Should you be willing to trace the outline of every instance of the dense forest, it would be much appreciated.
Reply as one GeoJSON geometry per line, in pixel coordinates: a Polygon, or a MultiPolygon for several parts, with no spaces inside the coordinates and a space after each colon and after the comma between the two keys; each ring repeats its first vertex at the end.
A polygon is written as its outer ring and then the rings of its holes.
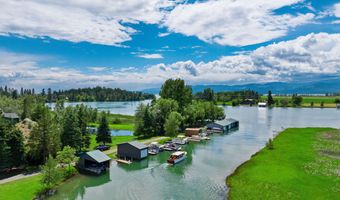
{"type": "Polygon", "coordinates": [[[149,99],[153,99],[154,95],[136,91],[129,91],[117,88],[96,87],[92,88],[82,88],[65,90],[61,90],[55,91],[50,88],[46,90],[42,89],[41,93],[37,94],[34,89],[26,89],[22,88],[19,90],[13,88],[9,88],[6,86],[0,88],[0,95],[10,97],[16,99],[21,96],[28,95],[36,95],[44,98],[46,102],[55,102],[58,100],[65,100],[73,102],[78,101],[135,101],[149,99]]]}
{"type": "Polygon", "coordinates": [[[160,92],[160,98],[151,102],[151,104],[140,104],[135,113],[135,127],[134,134],[137,136],[142,136],[147,137],[163,135],[171,136],[175,136],[186,127],[200,127],[215,120],[220,120],[225,118],[225,116],[223,108],[215,105],[211,99],[195,99],[193,96],[191,87],[186,85],[185,84],[184,80],[178,79],[168,79],[163,85],[160,92]]]}

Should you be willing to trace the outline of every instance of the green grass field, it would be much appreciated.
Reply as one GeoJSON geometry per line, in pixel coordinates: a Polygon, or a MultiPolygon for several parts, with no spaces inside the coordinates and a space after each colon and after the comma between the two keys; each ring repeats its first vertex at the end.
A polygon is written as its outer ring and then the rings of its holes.
{"type": "MultiPolygon", "coordinates": [[[[314,105],[313,107],[321,107],[321,104],[323,101],[325,109],[326,108],[335,108],[336,106],[335,100],[340,98],[339,96],[303,96],[302,107],[311,107],[311,104],[313,101],[314,105]]],[[[291,104],[291,97],[283,96],[273,96],[275,102],[275,100],[280,102],[281,100],[286,99],[289,103],[288,107],[289,106],[293,106],[291,104]]],[[[261,100],[266,101],[267,99],[267,97],[262,95],[261,100]]]]}
{"type": "MultiPolygon", "coordinates": [[[[133,131],[134,129],[134,116],[125,115],[117,114],[111,114],[108,116],[109,128],[112,130],[128,130],[133,131]]],[[[89,126],[98,127],[100,123],[96,122],[91,122],[93,123],[89,123],[89,126]]]]}
{"type": "MultiPolygon", "coordinates": [[[[107,144],[105,145],[111,146],[111,149],[115,148],[117,144],[131,141],[136,139],[138,137],[134,136],[111,136],[112,138],[112,143],[107,144]]],[[[98,147],[98,143],[96,141],[96,135],[91,134],[90,139],[91,137],[90,142],[90,150],[93,150],[97,145],[98,147]]]]}
{"type": "Polygon", "coordinates": [[[3,200],[30,200],[34,198],[35,196],[35,192],[40,190],[42,187],[41,183],[40,185],[41,174],[36,176],[29,177],[0,185],[0,199],[3,200]]]}
{"type": "Polygon", "coordinates": [[[230,188],[229,193],[229,199],[233,200],[236,199],[272,199],[270,200],[282,199],[339,199],[340,195],[340,177],[339,173],[340,169],[340,131],[326,128],[307,128],[299,129],[294,128],[286,130],[278,135],[273,141],[274,149],[270,150],[266,148],[263,149],[242,165],[232,175],[227,178],[227,184],[230,188]]]}

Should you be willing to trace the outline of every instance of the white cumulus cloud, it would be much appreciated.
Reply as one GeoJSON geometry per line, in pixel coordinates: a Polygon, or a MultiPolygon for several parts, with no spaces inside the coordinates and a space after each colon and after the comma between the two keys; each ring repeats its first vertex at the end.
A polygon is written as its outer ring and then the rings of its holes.
{"type": "Polygon", "coordinates": [[[30,55],[12,53],[4,51],[0,51],[0,72],[0,85],[6,85],[20,87],[45,87],[50,86],[55,88],[66,87],[86,87],[99,85],[113,87],[121,87],[131,89],[137,89],[158,86],[169,78],[182,78],[191,84],[237,84],[257,82],[284,81],[295,80],[305,74],[318,76],[327,75],[340,76],[340,60],[339,56],[340,48],[340,34],[332,34],[324,33],[312,34],[314,33],[291,40],[277,43],[259,48],[246,54],[227,56],[208,62],[179,61],[171,64],[164,64],[162,63],[141,69],[137,69],[132,67],[115,71],[106,70],[91,74],[87,74],[79,70],[57,66],[45,67],[40,67],[39,62],[46,59],[30,55]]]}
{"type": "Polygon", "coordinates": [[[152,24],[159,23],[163,18],[167,8],[171,8],[175,5],[175,1],[167,0],[99,0],[94,1],[88,0],[67,0],[63,1],[55,0],[13,0],[9,1],[5,0],[0,0],[0,35],[16,34],[20,36],[33,37],[43,37],[47,36],[59,40],[67,40],[73,42],[80,42],[84,41],[92,43],[107,45],[120,45],[120,43],[131,40],[130,35],[137,31],[124,24],[125,22],[134,23],[142,22],[152,24]]]}
{"type": "Polygon", "coordinates": [[[301,0],[282,0],[272,1],[254,0],[250,1],[246,0],[215,0],[211,1],[207,1],[190,4],[184,4],[176,6],[166,18],[165,24],[170,31],[184,34],[190,36],[195,36],[206,42],[215,43],[222,45],[242,46],[260,43],[264,42],[286,35],[289,29],[311,21],[315,17],[312,13],[292,15],[293,14],[275,14],[274,11],[279,8],[301,2],[301,0]]]}

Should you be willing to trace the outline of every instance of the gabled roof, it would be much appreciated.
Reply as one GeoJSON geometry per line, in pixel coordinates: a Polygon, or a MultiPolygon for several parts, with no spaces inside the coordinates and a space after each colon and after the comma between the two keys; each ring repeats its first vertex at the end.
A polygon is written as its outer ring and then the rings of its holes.
{"type": "Polygon", "coordinates": [[[142,149],[148,148],[145,144],[135,141],[131,141],[133,142],[128,142],[129,144],[135,147],[136,147],[136,148],[141,150],[142,149]]]}
{"type": "Polygon", "coordinates": [[[17,119],[20,117],[15,113],[2,113],[2,115],[4,118],[17,119]]]}
{"type": "Polygon", "coordinates": [[[214,123],[224,126],[226,126],[232,123],[239,122],[236,120],[231,118],[227,118],[227,119],[222,120],[214,122],[214,123]]]}
{"type": "Polygon", "coordinates": [[[98,150],[94,150],[94,151],[87,152],[84,154],[86,154],[93,159],[99,163],[104,162],[112,159],[109,157],[104,153],[98,150]]]}

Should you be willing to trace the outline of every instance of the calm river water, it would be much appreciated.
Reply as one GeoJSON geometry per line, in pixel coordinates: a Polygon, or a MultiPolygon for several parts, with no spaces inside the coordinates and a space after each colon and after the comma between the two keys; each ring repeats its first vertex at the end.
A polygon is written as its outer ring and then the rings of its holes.
{"type": "Polygon", "coordinates": [[[60,187],[58,193],[51,199],[87,199],[91,200],[124,199],[149,199],[154,200],[164,199],[168,200],[177,199],[191,199],[195,200],[204,199],[225,199],[228,190],[225,184],[225,178],[239,165],[250,158],[250,156],[263,147],[267,140],[275,134],[285,128],[292,127],[333,127],[340,128],[340,110],[335,109],[283,108],[275,108],[271,109],[252,107],[224,107],[227,116],[240,120],[240,129],[227,135],[216,135],[212,136],[210,141],[199,143],[192,143],[184,147],[188,154],[188,158],[180,164],[173,166],[169,166],[165,163],[170,153],[166,152],[156,156],[150,156],[146,159],[140,162],[135,162],[130,165],[121,165],[112,160],[110,172],[102,176],[98,177],[85,176],[81,175],[68,181],[60,187]]]}

